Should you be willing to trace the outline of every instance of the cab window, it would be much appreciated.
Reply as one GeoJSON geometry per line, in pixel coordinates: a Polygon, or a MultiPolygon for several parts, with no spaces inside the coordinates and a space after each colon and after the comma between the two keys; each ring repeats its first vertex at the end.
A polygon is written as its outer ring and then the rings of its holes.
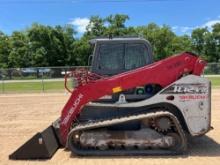
{"type": "Polygon", "coordinates": [[[129,70],[141,67],[147,64],[148,59],[147,50],[146,46],[143,44],[128,44],[126,45],[125,60],[124,58],[125,64],[125,70],[129,70]]]}
{"type": "Polygon", "coordinates": [[[123,70],[124,68],[124,44],[101,44],[99,52],[99,64],[98,69],[103,70],[103,69],[108,70],[123,70]]]}

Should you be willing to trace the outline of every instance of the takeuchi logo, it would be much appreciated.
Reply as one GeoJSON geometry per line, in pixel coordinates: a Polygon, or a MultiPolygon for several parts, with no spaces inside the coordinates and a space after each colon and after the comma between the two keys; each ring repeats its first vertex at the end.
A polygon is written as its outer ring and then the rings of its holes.
{"type": "Polygon", "coordinates": [[[185,86],[179,85],[175,85],[173,91],[175,93],[205,93],[207,92],[207,88],[205,86],[195,85],[189,85],[185,86]]]}
{"type": "Polygon", "coordinates": [[[199,83],[197,84],[175,84],[169,87],[162,92],[162,94],[187,94],[185,93],[190,94],[203,94],[208,92],[208,86],[207,88],[206,84],[199,83]]]}
{"type": "Polygon", "coordinates": [[[80,93],[74,102],[73,105],[68,112],[68,113],[64,119],[63,120],[61,124],[64,125],[66,125],[74,112],[77,108],[80,103],[80,102],[84,96],[84,95],[80,93]]]}

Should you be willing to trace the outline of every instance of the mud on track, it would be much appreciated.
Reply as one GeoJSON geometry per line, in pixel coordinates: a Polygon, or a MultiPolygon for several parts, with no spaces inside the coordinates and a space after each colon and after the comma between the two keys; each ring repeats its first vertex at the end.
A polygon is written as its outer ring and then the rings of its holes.
{"type": "Polygon", "coordinates": [[[59,117],[61,110],[69,96],[62,93],[52,94],[18,94],[0,95],[0,165],[9,164],[17,164],[24,165],[28,164],[32,165],[39,164],[61,164],[82,165],[86,164],[105,165],[142,164],[166,165],[175,164],[181,165],[200,164],[220,164],[220,89],[212,89],[212,125],[215,129],[211,131],[206,136],[195,139],[192,140],[189,145],[190,151],[188,155],[178,156],[156,157],[84,157],[76,157],[71,155],[71,153],[62,149],[58,150],[57,152],[51,160],[25,161],[14,161],[8,160],[8,155],[11,153],[37,132],[42,130],[48,126],[53,121],[59,117]]]}

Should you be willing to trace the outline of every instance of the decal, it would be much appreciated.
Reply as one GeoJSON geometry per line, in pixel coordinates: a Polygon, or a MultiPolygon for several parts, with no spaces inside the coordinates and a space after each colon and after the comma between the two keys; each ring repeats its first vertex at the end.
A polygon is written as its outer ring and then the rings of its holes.
{"type": "Polygon", "coordinates": [[[208,93],[208,86],[207,88],[206,84],[198,83],[196,84],[174,84],[171,86],[162,91],[161,94],[203,94],[208,93]]]}
{"type": "Polygon", "coordinates": [[[209,97],[206,95],[183,95],[179,96],[179,99],[182,100],[201,100],[206,99],[209,97]]]}
{"type": "Polygon", "coordinates": [[[115,87],[112,89],[113,93],[117,93],[122,91],[122,87],[118,86],[116,87],[115,87]]]}
{"type": "Polygon", "coordinates": [[[64,119],[63,120],[61,124],[64,125],[66,125],[74,112],[79,104],[80,104],[80,102],[82,99],[84,95],[80,93],[74,102],[73,105],[68,112],[68,113],[64,119]]]}

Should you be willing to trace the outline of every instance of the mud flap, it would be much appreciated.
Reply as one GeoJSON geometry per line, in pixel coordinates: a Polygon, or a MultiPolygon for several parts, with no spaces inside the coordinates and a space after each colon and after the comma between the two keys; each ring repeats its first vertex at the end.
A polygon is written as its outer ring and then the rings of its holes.
{"type": "Polygon", "coordinates": [[[59,147],[59,143],[54,129],[52,125],[50,126],[42,132],[35,135],[29,140],[20,147],[13,153],[10,156],[9,154],[9,159],[46,159],[51,158],[56,151],[59,147]]]}

